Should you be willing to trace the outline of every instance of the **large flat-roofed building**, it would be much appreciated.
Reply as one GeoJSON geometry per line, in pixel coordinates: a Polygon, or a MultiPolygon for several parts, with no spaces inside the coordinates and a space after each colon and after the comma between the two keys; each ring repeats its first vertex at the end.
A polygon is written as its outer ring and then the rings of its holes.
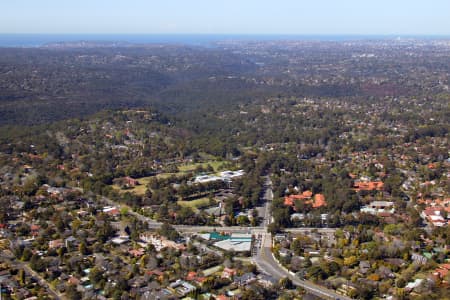
{"type": "Polygon", "coordinates": [[[375,215],[383,213],[388,213],[392,214],[395,212],[394,203],[389,201],[374,201],[369,204],[361,208],[361,212],[373,214],[375,215]]]}
{"type": "Polygon", "coordinates": [[[231,171],[227,170],[227,171],[220,172],[220,176],[210,175],[201,175],[197,176],[194,180],[194,183],[204,183],[216,181],[220,180],[222,181],[229,182],[234,178],[240,177],[244,175],[244,171],[243,170],[231,171]]]}
{"type": "Polygon", "coordinates": [[[224,240],[214,243],[214,246],[228,251],[231,250],[238,252],[243,252],[252,250],[251,249],[252,235],[250,234],[235,234],[233,233],[229,239],[224,240]]]}

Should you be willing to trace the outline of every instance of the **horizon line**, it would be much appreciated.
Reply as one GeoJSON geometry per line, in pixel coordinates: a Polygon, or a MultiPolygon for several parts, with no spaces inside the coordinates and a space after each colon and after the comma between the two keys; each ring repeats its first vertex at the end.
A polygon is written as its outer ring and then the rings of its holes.
{"type": "Polygon", "coordinates": [[[210,36],[217,35],[225,35],[234,36],[238,35],[243,36],[391,36],[400,37],[405,36],[409,37],[420,36],[431,36],[450,37],[450,33],[446,34],[414,33],[128,33],[119,33],[121,32],[113,33],[107,33],[97,32],[93,33],[73,32],[47,33],[32,33],[22,32],[18,33],[8,32],[0,32],[0,35],[206,35],[210,36]]]}

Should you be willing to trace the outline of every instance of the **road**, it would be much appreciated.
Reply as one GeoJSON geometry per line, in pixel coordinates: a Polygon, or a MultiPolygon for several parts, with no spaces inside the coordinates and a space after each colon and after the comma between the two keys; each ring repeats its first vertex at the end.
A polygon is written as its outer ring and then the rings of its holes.
{"type": "MultiPolygon", "coordinates": [[[[264,196],[266,203],[266,211],[263,222],[263,229],[254,229],[254,232],[261,236],[261,247],[257,254],[253,259],[258,268],[264,273],[269,274],[275,278],[280,279],[286,277],[290,279],[296,286],[300,286],[310,293],[323,299],[341,299],[350,300],[352,299],[336,293],[335,291],[317,285],[309,281],[301,280],[282,266],[278,262],[273,255],[272,250],[272,239],[271,234],[267,232],[267,227],[270,222],[270,211],[269,207],[273,199],[273,194],[270,179],[266,180],[266,190],[264,196]]],[[[295,231],[302,232],[316,230],[312,228],[300,228],[295,231]]],[[[324,232],[324,230],[327,232],[335,232],[332,229],[321,229],[320,231],[324,232]]]]}
{"type": "Polygon", "coordinates": [[[30,268],[26,263],[11,259],[11,257],[6,256],[2,254],[0,254],[0,260],[3,261],[7,262],[12,266],[13,266],[18,269],[23,269],[25,273],[29,276],[34,278],[37,280],[38,284],[45,288],[50,295],[55,299],[64,299],[63,295],[56,291],[52,289],[52,288],[44,278],[39,274],[30,268]]]}
{"type": "Polygon", "coordinates": [[[315,284],[309,281],[301,280],[286,269],[280,265],[271,252],[272,240],[269,233],[264,233],[262,244],[263,246],[256,259],[255,258],[255,262],[259,269],[265,273],[273,276],[274,278],[279,279],[286,277],[288,277],[296,286],[300,286],[310,293],[315,295],[323,299],[340,299],[351,300],[351,298],[338,294],[332,290],[326,288],[315,284]]]}
{"type": "Polygon", "coordinates": [[[263,224],[264,229],[268,228],[267,227],[271,222],[271,207],[273,199],[272,183],[269,175],[266,177],[265,186],[266,190],[264,194],[265,207],[264,211],[263,224]]]}
{"type": "Polygon", "coordinates": [[[148,224],[149,229],[158,229],[163,224],[152,219],[135,212],[127,206],[125,205],[120,204],[108,198],[102,196],[101,200],[108,205],[117,207],[120,211],[122,208],[126,208],[128,211],[128,213],[132,215],[142,222],[147,222],[148,224]]]}
{"type": "MultiPolygon", "coordinates": [[[[278,263],[274,257],[271,250],[272,246],[272,237],[267,231],[267,227],[271,222],[271,211],[270,207],[272,203],[273,199],[272,183],[268,175],[264,184],[265,190],[263,198],[265,202],[264,207],[264,213],[261,226],[249,227],[229,226],[231,227],[208,226],[175,225],[174,228],[181,232],[191,233],[204,232],[210,232],[214,231],[236,233],[250,233],[256,236],[261,236],[261,248],[256,252],[257,254],[253,259],[258,268],[264,273],[272,275],[276,279],[287,277],[297,286],[300,286],[310,293],[323,299],[341,299],[350,300],[352,299],[338,294],[334,291],[317,285],[309,281],[301,280],[278,263]]],[[[153,220],[129,209],[129,213],[143,222],[147,222],[149,229],[157,229],[163,224],[153,220]]],[[[294,233],[301,233],[315,231],[323,233],[334,233],[336,229],[330,228],[291,228],[285,230],[294,233]]],[[[118,207],[120,210],[123,206],[107,198],[103,197],[103,201],[109,205],[118,207]]],[[[207,250],[213,251],[211,248],[207,250]]]]}
{"type": "MultiPolygon", "coordinates": [[[[302,287],[309,292],[324,299],[351,299],[346,297],[339,295],[332,291],[308,281],[300,280],[278,263],[271,252],[272,244],[272,240],[271,236],[267,231],[267,227],[271,221],[271,211],[270,207],[273,199],[272,184],[268,175],[265,182],[264,205],[263,210],[264,212],[261,226],[251,227],[241,227],[237,226],[223,227],[178,225],[174,226],[178,231],[182,232],[193,233],[202,232],[221,231],[235,233],[250,233],[261,237],[261,246],[253,260],[261,271],[272,276],[277,279],[286,277],[290,278],[295,285],[302,287]]],[[[30,268],[27,264],[17,261],[13,261],[5,257],[0,257],[7,260],[18,268],[22,268],[30,276],[36,278],[41,285],[44,286],[55,299],[59,299],[63,298],[61,294],[53,290],[44,278],[30,268]]],[[[149,229],[156,229],[161,227],[161,223],[128,209],[128,212],[139,220],[148,224],[149,229]]],[[[297,233],[316,231],[324,233],[334,233],[335,229],[329,228],[294,228],[285,230],[290,232],[297,233]]],[[[129,208],[102,196],[102,201],[108,205],[115,206],[119,208],[129,208]]],[[[210,252],[216,252],[209,248],[204,250],[210,252]]]]}
{"type": "MultiPolygon", "coordinates": [[[[290,278],[295,285],[302,287],[310,293],[315,295],[324,299],[341,299],[350,300],[350,298],[340,295],[331,290],[325,288],[308,281],[301,280],[278,263],[271,252],[272,244],[272,237],[267,231],[267,227],[271,222],[271,206],[273,199],[272,183],[268,175],[264,185],[265,190],[263,198],[264,202],[262,222],[260,226],[252,227],[243,227],[235,226],[225,227],[177,225],[172,226],[181,232],[192,233],[217,231],[221,232],[238,233],[250,233],[261,238],[261,245],[259,249],[255,251],[256,255],[252,259],[260,270],[264,273],[269,274],[278,279],[286,277],[290,278]]],[[[41,285],[47,289],[50,295],[57,299],[65,298],[61,294],[51,288],[47,281],[25,263],[0,255],[1,260],[6,260],[13,265],[24,270],[30,276],[36,278],[41,285]]],[[[126,206],[115,202],[105,197],[101,197],[102,201],[107,205],[119,207],[119,209],[128,208],[128,213],[134,216],[139,220],[147,223],[149,229],[158,229],[163,224],[133,211],[126,206]]],[[[294,233],[301,233],[315,231],[323,233],[334,233],[336,229],[330,228],[291,228],[285,230],[294,233]]],[[[216,253],[217,251],[206,247],[202,250],[216,253]]]]}
{"type": "MultiPolygon", "coordinates": [[[[209,232],[214,231],[236,233],[253,233],[266,230],[267,225],[270,223],[270,207],[273,197],[272,189],[267,189],[265,193],[266,204],[265,205],[265,213],[262,222],[263,226],[248,227],[232,226],[225,227],[217,226],[203,226],[181,225],[174,225],[173,227],[182,232],[192,233],[199,232],[209,232]]],[[[102,200],[108,205],[117,207],[119,209],[126,208],[128,209],[128,213],[134,216],[139,220],[143,222],[147,222],[149,229],[157,229],[161,227],[162,223],[140,214],[133,211],[128,207],[102,196],[102,200]]],[[[284,231],[295,233],[299,233],[310,232],[314,230],[321,233],[334,233],[336,229],[332,228],[289,228],[284,231]]]]}

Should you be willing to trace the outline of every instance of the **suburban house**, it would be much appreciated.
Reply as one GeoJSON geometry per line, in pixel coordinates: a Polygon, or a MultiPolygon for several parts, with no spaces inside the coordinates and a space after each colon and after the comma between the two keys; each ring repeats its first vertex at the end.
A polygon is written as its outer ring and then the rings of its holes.
{"type": "Polygon", "coordinates": [[[379,181],[356,181],[353,186],[354,190],[357,191],[372,191],[376,190],[380,191],[383,190],[384,184],[383,182],[379,181]]]}
{"type": "Polygon", "coordinates": [[[363,212],[372,214],[376,215],[380,214],[385,213],[393,214],[395,212],[394,203],[395,202],[385,201],[372,201],[371,203],[363,207],[362,207],[360,211],[363,212]]]}
{"type": "Polygon", "coordinates": [[[440,264],[435,270],[433,273],[433,275],[437,278],[443,281],[448,274],[450,270],[450,264],[446,263],[448,264],[440,264]]]}
{"type": "Polygon", "coordinates": [[[182,250],[186,248],[183,244],[179,244],[173,241],[167,239],[163,237],[156,235],[152,233],[144,233],[139,236],[142,241],[146,244],[152,244],[158,252],[162,250],[160,249],[167,248],[172,248],[182,250]]]}
{"type": "Polygon", "coordinates": [[[119,186],[124,187],[134,187],[138,185],[139,185],[139,181],[128,176],[125,177],[114,179],[113,183],[119,186]]]}
{"type": "Polygon", "coordinates": [[[228,268],[224,268],[223,272],[222,273],[221,278],[224,278],[231,279],[237,274],[237,270],[235,269],[228,268]]]}
{"type": "Polygon", "coordinates": [[[422,255],[417,253],[413,253],[411,256],[411,260],[412,259],[414,263],[422,265],[426,264],[428,260],[425,256],[422,255]]]}
{"type": "Polygon", "coordinates": [[[312,208],[317,208],[322,207],[327,205],[325,198],[323,194],[315,194],[313,198],[313,193],[310,191],[304,191],[303,193],[295,195],[290,195],[285,197],[284,202],[285,206],[290,206],[295,208],[295,201],[298,200],[302,201],[306,204],[311,204],[312,208]]]}
{"type": "Polygon", "coordinates": [[[50,241],[49,242],[49,248],[52,249],[59,248],[64,246],[64,243],[62,239],[58,239],[50,241]]]}
{"type": "Polygon", "coordinates": [[[447,220],[442,216],[442,212],[445,210],[441,207],[427,207],[426,209],[422,211],[421,216],[422,218],[435,226],[440,227],[448,224],[447,220]]]}
{"type": "Polygon", "coordinates": [[[195,291],[196,289],[196,287],[182,280],[179,279],[175,282],[170,284],[168,289],[173,293],[177,295],[178,296],[183,297],[190,293],[195,291]]]}
{"type": "Polygon", "coordinates": [[[116,207],[111,206],[107,206],[103,208],[102,211],[103,212],[107,214],[112,216],[116,216],[120,214],[120,212],[118,208],[116,207]]]}
{"type": "Polygon", "coordinates": [[[237,277],[234,279],[234,283],[240,286],[244,286],[249,284],[257,280],[257,278],[254,273],[250,272],[248,273],[246,273],[241,276],[237,277]]]}

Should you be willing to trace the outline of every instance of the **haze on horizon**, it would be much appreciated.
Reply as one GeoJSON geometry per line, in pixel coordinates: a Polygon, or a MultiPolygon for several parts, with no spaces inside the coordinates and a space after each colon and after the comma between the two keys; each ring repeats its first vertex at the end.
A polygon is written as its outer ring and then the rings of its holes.
{"type": "Polygon", "coordinates": [[[42,34],[288,34],[311,35],[450,35],[450,1],[446,0],[423,1],[415,0],[384,0],[372,1],[350,0],[319,0],[315,1],[289,0],[274,1],[262,0],[189,0],[146,1],[90,0],[67,1],[53,0],[17,0],[3,2],[0,6],[0,33],[7,34],[29,33],[42,34]]]}

